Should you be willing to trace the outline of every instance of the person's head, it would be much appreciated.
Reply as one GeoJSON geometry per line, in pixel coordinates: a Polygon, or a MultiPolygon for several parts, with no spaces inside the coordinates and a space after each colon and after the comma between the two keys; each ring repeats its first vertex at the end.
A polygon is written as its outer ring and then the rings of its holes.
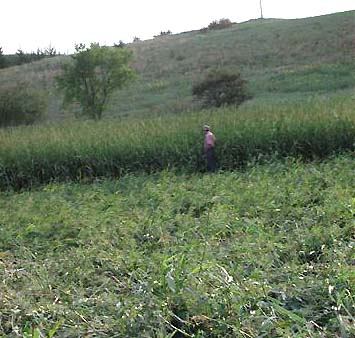
{"type": "Polygon", "coordinates": [[[210,131],[210,127],[208,125],[204,125],[203,127],[203,131],[206,133],[210,131]]]}

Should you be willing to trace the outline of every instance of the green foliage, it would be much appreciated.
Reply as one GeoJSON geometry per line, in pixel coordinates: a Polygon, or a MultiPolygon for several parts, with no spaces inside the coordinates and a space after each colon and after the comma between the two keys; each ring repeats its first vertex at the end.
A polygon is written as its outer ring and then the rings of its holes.
{"type": "Polygon", "coordinates": [[[208,26],[208,29],[223,29],[228,28],[232,26],[232,22],[227,18],[222,18],[222,19],[211,22],[208,26]]]}
{"type": "MultiPolygon", "coordinates": [[[[0,131],[0,187],[9,191],[0,192],[0,296],[0,336],[9,337],[186,337],[202,338],[233,337],[354,337],[354,242],[355,190],[354,171],[355,129],[354,98],[351,91],[334,95],[262,95],[236,109],[228,108],[155,118],[92,122],[12,128],[0,131]],[[221,171],[213,175],[195,174],[203,169],[201,125],[206,122],[212,126],[218,141],[216,151],[221,169],[244,168],[233,172],[221,171]],[[136,174],[143,171],[151,172],[165,168],[179,169],[176,174],[168,170],[150,175],[136,174]],[[89,182],[94,184],[57,184],[55,180],[89,182]],[[35,187],[29,191],[15,192],[10,190],[35,187]],[[46,182],[53,182],[43,188],[35,185],[46,182]],[[104,181],[103,177],[120,178],[104,181]],[[338,154],[348,149],[348,155],[338,154]]],[[[351,87],[351,63],[339,68],[333,67],[345,55],[347,35],[339,27],[349,18],[353,29],[353,14],[332,16],[336,29],[321,19],[309,19],[309,26],[302,21],[273,22],[266,20],[222,31],[211,31],[207,35],[191,34],[182,48],[185,57],[177,65],[161,61],[173,59],[168,39],[155,39],[149,47],[142,42],[135,46],[146,50],[137,66],[145,73],[138,90],[122,92],[128,112],[135,109],[137,99],[152,115],[152,107],[167,99],[179,103],[190,88],[191,78],[178,78],[179,74],[195,74],[218,61],[227,63],[232,59],[248,68],[259,93],[281,89],[287,92],[351,87]],[[235,47],[251,41],[259,46],[252,59],[250,50],[235,47]],[[308,35],[324,33],[317,50],[308,35]],[[241,52],[237,55],[226,51],[213,53],[224,45],[241,52]],[[201,38],[212,39],[199,50],[201,38]],[[296,38],[295,49],[282,47],[288,46],[296,38]],[[328,87],[339,74],[342,78],[328,87]],[[326,62],[318,67],[312,61],[326,62]],[[173,88],[179,88],[179,97],[173,88]]],[[[42,71],[47,66],[55,72],[57,63],[43,63],[20,70],[42,71]]],[[[1,84],[8,87],[5,75],[1,84]]]]}
{"type": "Polygon", "coordinates": [[[19,65],[22,64],[30,62],[30,58],[28,54],[25,53],[22,49],[18,49],[16,53],[18,59],[18,63],[19,65]]]}
{"type": "Polygon", "coordinates": [[[76,53],[72,57],[72,62],[63,65],[63,73],[56,77],[59,89],[64,92],[64,100],[66,103],[77,102],[81,105],[83,114],[93,119],[97,120],[101,118],[109,97],[114,91],[123,87],[134,78],[134,71],[129,65],[133,53],[124,48],[119,48],[101,47],[97,44],[91,44],[90,48],[85,48],[85,44],[76,46],[76,53]]]}
{"type": "Polygon", "coordinates": [[[232,105],[237,106],[252,97],[247,93],[246,86],[246,81],[242,78],[240,73],[235,72],[233,73],[223,70],[214,70],[216,71],[209,72],[203,80],[193,85],[191,93],[207,107],[219,107],[225,105],[232,105]]]}
{"type": "MultiPolygon", "coordinates": [[[[45,48],[44,52],[42,53],[44,56],[45,57],[53,57],[57,55],[57,51],[56,51],[55,47],[50,44],[49,46],[45,48]]],[[[37,49],[37,53],[38,55],[38,51],[37,49]]]]}
{"type": "Polygon", "coordinates": [[[38,48],[36,52],[32,51],[31,53],[27,53],[20,49],[13,55],[5,55],[2,53],[2,49],[0,46],[0,69],[15,66],[26,64],[41,60],[45,58],[50,58],[59,55],[56,50],[53,46],[50,45],[43,50],[38,48]]]}
{"type": "Polygon", "coordinates": [[[126,47],[126,43],[125,43],[121,40],[120,39],[118,44],[114,43],[114,47],[118,48],[122,48],[126,47]]]}
{"type": "Polygon", "coordinates": [[[0,193],[0,295],[0,336],[9,337],[47,336],[62,337],[203,337],[207,338],[294,337],[354,337],[354,322],[355,288],[353,268],[354,252],[355,162],[352,156],[340,156],[320,163],[304,163],[291,159],[260,166],[249,165],[245,170],[211,175],[176,175],[168,171],[153,175],[129,175],[119,180],[98,181],[94,184],[51,184],[39,189],[17,193],[0,193]]]}
{"type": "Polygon", "coordinates": [[[160,35],[155,35],[154,37],[156,38],[162,36],[167,36],[172,34],[173,33],[169,30],[167,31],[162,31],[158,34],[160,35]]]}
{"type": "Polygon", "coordinates": [[[355,83],[355,71],[352,63],[344,63],[342,64],[321,64],[309,65],[295,69],[290,69],[287,67],[284,69],[276,71],[265,78],[251,84],[254,90],[259,91],[261,88],[266,91],[273,93],[292,93],[297,92],[301,93],[322,92],[330,92],[338,90],[353,88],[355,83]]]}
{"type": "MultiPolygon", "coordinates": [[[[297,20],[282,20],[272,19],[256,20],[235,24],[228,29],[218,30],[210,30],[205,34],[195,31],[172,35],[165,39],[161,38],[146,40],[139,43],[127,44],[127,49],[134,51],[134,67],[139,74],[140,80],[128,87],[113,93],[105,110],[105,116],[114,117],[123,117],[130,115],[141,117],[179,113],[194,110],[196,105],[191,93],[191,84],[195,83],[207,70],[217,67],[240,71],[248,82],[247,87],[257,100],[269,95],[278,100],[296,94],[302,99],[306,93],[327,93],[344,88],[351,89],[354,85],[355,71],[353,59],[354,23],[354,11],[297,20]],[[146,87],[156,81],[162,81],[167,85],[158,92],[153,92],[146,87]]],[[[16,66],[1,72],[0,86],[12,85],[25,78],[39,88],[53,90],[53,79],[61,63],[70,56],[57,57],[21,66],[20,71],[16,66]]],[[[49,117],[57,120],[69,115],[62,113],[60,106],[61,95],[51,95],[49,107],[49,117]]],[[[16,64],[16,56],[6,56],[8,63],[16,64]]]]}
{"type": "Polygon", "coordinates": [[[22,84],[13,88],[0,89],[0,127],[16,126],[22,124],[29,125],[43,118],[47,105],[45,98],[40,92],[32,89],[27,85],[22,84]]]}
{"type": "Polygon", "coordinates": [[[233,23],[227,18],[222,18],[224,19],[216,20],[212,21],[208,26],[208,27],[201,28],[199,31],[202,33],[206,33],[211,30],[219,30],[228,28],[232,27],[233,23]]]}
{"type": "Polygon", "coordinates": [[[218,141],[216,151],[220,169],[232,169],[244,166],[249,162],[265,161],[274,158],[293,156],[308,160],[325,158],[333,153],[349,150],[355,150],[355,127],[353,99],[349,96],[336,96],[329,99],[322,97],[307,98],[303,101],[296,100],[284,101],[251,101],[238,108],[224,108],[212,111],[205,111],[161,118],[115,120],[95,122],[91,121],[21,128],[16,130],[0,132],[0,189],[19,189],[55,180],[69,180],[90,181],[98,177],[118,177],[131,172],[152,172],[168,168],[177,168],[185,172],[194,172],[203,171],[205,167],[202,155],[202,139],[201,126],[205,123],[211,125],[218,141]]]}
{"type": "Polygon", "coordinates": [[[0,47],[0,69],[5,68],[6,66],[6,62],[7,64],[5,56],[3,53],[2,47],[0,47]]]}

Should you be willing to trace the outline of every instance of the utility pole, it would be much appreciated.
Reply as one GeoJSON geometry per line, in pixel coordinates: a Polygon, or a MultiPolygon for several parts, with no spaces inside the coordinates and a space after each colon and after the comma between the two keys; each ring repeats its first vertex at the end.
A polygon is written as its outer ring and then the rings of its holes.
{"type": "Polygon", "coordinates": [[[262,4],[262,0],[260,0],[260,5],[261,17],[259,18],[263,19],[263,13],[262,4]]]}

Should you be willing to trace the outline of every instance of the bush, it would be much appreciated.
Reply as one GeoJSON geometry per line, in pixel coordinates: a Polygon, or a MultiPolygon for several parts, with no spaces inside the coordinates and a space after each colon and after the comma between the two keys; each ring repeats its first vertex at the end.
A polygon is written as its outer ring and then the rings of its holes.
{"type": "Polygon", "coordinates": [[[208,25],[208,29],[223,29],[228,28],[232,26],[232,22],[228,19],[224,18],[218,21],[214,21],[212,22],[208,25]]]}
{"type": "Polygon", "coordinates": [[[120,39],[118,44],[114,43],[114,47],[119,48],[123,48],[127,45],[121,40],[120,39]]]}
{"type": "Polygon", "coordinates": [[[43,117],[45,111],[47,106],[46,102],[40,93],[31,89],[27,86],[22,84],[12,88],[2,89],[0,91],[0,127],[14,126],[22,124],[32,124],[43,117]]]}
{"type": "Polygon", "coordinates": [[[154,35],[154,39],[155,38],[162,36],[165,36],[170,35],[173,33],[169,30],[167,31],[162,31],[158,34],[160,35],[154,35]]]}
{"type": "Polygon", "coordinates": [[[246,90],[246,81],[241,77],[240,73],[232,73],[225,71],[212,71],[200,82],[193,85],[192,94],[207,107],[213,106],[214,107],[219,107],[225,105],[233,105],[237,106],[251,97],[246,90]]]}

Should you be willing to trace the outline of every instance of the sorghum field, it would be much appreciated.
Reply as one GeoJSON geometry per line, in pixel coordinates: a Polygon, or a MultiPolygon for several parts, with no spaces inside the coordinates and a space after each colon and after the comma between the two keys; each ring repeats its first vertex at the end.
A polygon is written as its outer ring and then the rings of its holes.
{"type": "Polygon", "coordinates": [[[52,181],[85,180],[91,181],[98,177],[119,177],[130,172],[152,172],[163,169],[172,168],[190,172],[200,171],[204,169],[204,163],[202,157],[202,125],[207,122],[212,125],[217,138],[217,153],[220,169],[232,169],[244,166],[248,162],[291,156],[300,157],[307,160],[320,159],[335,153],[355,150],[355,128],[354,97],[344,94],[308,96],[305,100],[299,97],[282,102],[259,99],[248,103],[238,109],[226,108],[215,110],[186,113],[179,116],[170,115],[148,119],[103,120],[102,122],[80,122],[63,124],[41,125],[32,127],[9,129],[0,132],[0,188],[17,190],[52,181]]]}

